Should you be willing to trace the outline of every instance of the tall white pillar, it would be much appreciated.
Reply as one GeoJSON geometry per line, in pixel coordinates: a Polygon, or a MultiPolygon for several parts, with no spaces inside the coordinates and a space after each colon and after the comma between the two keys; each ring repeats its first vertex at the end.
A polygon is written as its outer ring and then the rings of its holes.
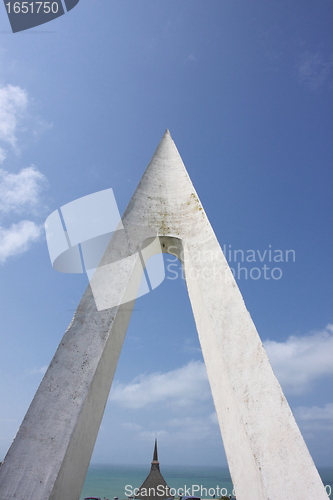
{"type": "Polygon", "coordinates": [[[56,352],[0,470],[0,500],[77,500],[80,495],[130,318],[143,271],[141,263],[160,250],[177,256],[182,263],[230,470],[238,500],[327,500],[327,494],[279,384],[273,372],[259,336],[199,199],[168,130],[163,137],[122,218],[124,232],[116,232],[78,307],[73,319],[56,352]],[[120,244],[117,238],[125,238],[127,245],[120,244]],[[160,245],[154,243],[157,234],[160,245]],[[116,261],[118,266],[107,265],[116,261]]]}

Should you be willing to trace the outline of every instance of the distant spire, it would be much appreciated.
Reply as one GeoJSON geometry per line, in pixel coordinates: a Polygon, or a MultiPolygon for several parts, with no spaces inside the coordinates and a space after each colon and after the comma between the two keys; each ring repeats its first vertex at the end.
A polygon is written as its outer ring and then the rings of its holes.
{"type": "Polygon", "coordinates": [[[157,438],[155,438],[155,443],[154,450],[153,459],[151,463],[151,469],[148,475],[143,483],[134,498],[140,500],[170,500],[175,498],[170,494],[170,489],[161,474],[160,469],[158,458],[157,447],[157,438]],[[161,486],[163,488],[161,493],[160,490],[161,486]],[[157,497],[155,493],[155,492],[157,492],[157,497]]]}
{"type": "Polygon", "coordinates": [[[155,444],[153,458],[152,464],[156,464],[156,463],[158,464],[159,463],[158,459],[157,446],[157,438],[155,438],[155,444]]]}

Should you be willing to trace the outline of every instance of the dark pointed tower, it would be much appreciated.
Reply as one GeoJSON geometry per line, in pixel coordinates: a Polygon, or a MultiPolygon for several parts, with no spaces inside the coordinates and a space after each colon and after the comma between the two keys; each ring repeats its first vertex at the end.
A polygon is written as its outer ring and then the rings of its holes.
{"type": "Polygon", "coordinates": [[[155,438],[155,443],[154,450],[153,459],[151,463],[151,469],[155,468],[159,470],[158,452],[157,451],[157,438],[155,438]]]}
{"type": "Polygon", "coordinates": [[[164,500],[168,499],[173,498],[170,494],[170,489],[166,482],[161,474],[159,465],[157,447],[157,439],[155,439],[155,444],[154,448],[153,459],[151,463],[151,468],[150,472],[145,480],[141,486],[135,498],[142,500],[164,500]]]}

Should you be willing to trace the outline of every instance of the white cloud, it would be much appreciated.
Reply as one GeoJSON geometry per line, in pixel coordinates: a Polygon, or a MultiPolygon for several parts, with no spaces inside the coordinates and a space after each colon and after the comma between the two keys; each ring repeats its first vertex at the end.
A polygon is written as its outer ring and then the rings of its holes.
{"type": "MultiPolygon", "coordinates": [[[[26,91],[18,86],[13,86],[9,84],[4,86],[0,86],[0,140],[10,145],[13,149],[17,151],[17,135],[18,121],[25,114],[28,104],[28,96],[26,91]]],[[[0,161],[3,161],[6,156],[6,151],[2,148],[0,150],[0,161]]]]}
{"type": "Polygon", "coordinates": [[[218,421],[216,412],[214,410],[214,412],[210,414],[209,419],[211,423],[216,424],[218,425],[218,421]]]}
{"type": "Polygon", "coordinates": [[[327,376],[333,375],[333,325],[329,323],[323,331],[314,332],[308,335],[300,337],[290,336],[285,342],[265,341],[264,346],[268,355],[275,373],[285,392],[291,394],[299,394],[307,392],[311,389],[314,382],[320,378],[327,376]]]}
{"type": "MultiPolygon", "coordinates": [[[[0,214],[4,215],[12,212],[16,213],[31,212],[36,215],[41,205],[41,199],[40,195],[46,184],[46,177],[33,165],[23,169],[17,174],[10,173],[0,168],[0,214]]],[[[28,220],[23,220],[17,223],[13,223],[10,227],[6,228],[0,226],[0,263],[4,263],[9,257],[20,254],[26,251],[30,248],[31,244],[38,240],[42,233],[42,227],[35,222],[28,220]]]]}
{"type": "Polygon", "coordinates": [[[125,384],[117,382],[113,385],[110,396],[110,400],[117,403],[126,408],[142,408],[151,403],[166,401],[170,402],[172,400],[178,407],[185,406],[199,400],[208,400],[211,396],[205,365],[202,361],[192,361],[184,366],[175,370],[164,373],[154,373],[147,375],[141,375],[137,377],[129,384],[125,384]]]}
{"type": "Polygon", "coordinates": [[[121,425],[127,431],[135,433],[142,441],[153,441],[155,437],[167,439],[169,443],[189,442],[200,441],[216,435],[219,436],[219,431],[216,413],[207,413],[203,415],[193,414],[188,415],[185,410],[184,415],[178,411],[171,411],[178,416],[168,419],[170,412],[164,412],[159,418],[158,422],[154,419],[148,422],[145,418],[144,426],[133,423],[126,422],[121,425]]]}
{"type": "MultiPolygon", "coordinates": [[[[265,341],[264,345],[275,373],[286,394],[300,394],[310,391],[315,381],[323,377],[333,375],[333,325],[328,325],[325,329],[301,337],[291,336],[285,342],[265,341]]],[[[152,403],[171,402],[179,407],[184,407],[199,401],[206,401],[211,398],[211,394],[205,366],[202,361],[192,361],[183,367],[164,373],[154,373],[147,375],[140,375],[128,384],[115,382],[111,391],[110,400],[117,403],[122,407],[135,409],[144,407],[152,403]]]]}
{"type": "Polygon", "coordinates": [[[166,425],[170,428],[170,435],[176,438],[178,442],[180,440],[185,441],[199,441],[206,438],[211,435],[216,433],[216,428],[211,420],[210,415],[200,416],[196,416],[188,415],[190,416],[177,417],[172,419],[168,421],[166,425]]]}
{"type": "Polygon", "coordinates": [[[124,422],[122,425],[122,427],[126,429],[126,430],[138,432],[139,431],[142,429],[142,426],[136,423],[130,422],[124,422]]]}
{"type": "Polygon", "coordinates": [[[297,414],[299,419],[306,421],[313,420],[331,420],[333,423],[333,403],[329,403],[322,407],[315,406],[311,407],[307,407],[301,406],[295,409],[295,413],[297,414]]]}
{"type": "Polygon", "coordinates": [[[32,243],[38,240],[42,232],[42,228],[33,222],[28,220],[24,220],[16,224],[12,224],[8,230],[0,226],[0,263],[4,263],[9,257],[23,253],[29,248],[32,243]]]}
{"type": "Polygon", "coordinates": [[[185,352],[190,353],[201,353],[201,348],[199,344],[198,346],[198,341],[193,339],[194,338],[186,338],[184,341],[184,346],[183,348],[185,352]]]}
{"type": "Polygon", "coordinates": [[[325,58],[320,52],[316,52],[306,51],[301,56],[297,68],[298,72],[299,82],[308,86],[312,90],[317,90],[323,86],[328,79],[330,74],[333,67],[333,57],[325,58]]]}
{"type": "Polygon", "coordinates": [[[167,435],[167,432],[164,430],[160,430],[158,431],[143,431],[139,433],[140,438],[144,440],[146,442],[150,441],[153,442],[156,436],[159,438],[167,435]]]}
{"type": "Polygon", "coordinates": [[[331,433],[333,430],[333,403],[329,403],[322,407],[315,406],[311,407],[306,407],[302,406],[295,408],[293,412],[298,423],[302,431],[306,431],[306,435],[314,439],[316,435],[316,431],[322,431],[331,433]]]}
{"type": "Polygon", "coordinates": [[[5,149],[1,147],[0,148],[0,164],[3,163],[3,162],[6,158],[7,157],[7,153],[5,149]]]}
{"type": "Polygon", "coordinates": [[[0,212],[7,213],[12,211],[18,213],[29,211],[35,211],[40,203],[40,194],[46,184],[46,178],[33,164],[30,167],[24,168],[17,174],[10,173],[0,168],[0,212]]]}
{"type": "Polygon", "coordinates": [[[48,367],[48,366],[45,365],[40,368],[35,368],[29,371],[28,374],[29,375],[41,374],[43,375],[45,374],[48,367]]]}
{"type": "MultiPolygon", "coordinates": [[[[37,215],[41,207],[41,193],[46,185],[46,178],[35,166],[31,165],[14,174],[0,168],[0,215],[4,216],[10,213],[30,213],[37,215]]],[[[19,125],[23,118],[27,117],[27,109],[29,102],[27,91],[17,86],[7,85],[0,86],[0,142],[10,146],[17,154],[18,150],[17,144],[18,140],[17,135],[20,129],[19,125]]],[[[38,240],[41,234],[41,227],[35,222],[28,220],[23,220],[6,228],[0,226],[0,263],[4,263],[11,256],[20,254],[29,249],[32,243],[38,240]]],[[[6,149],[0,145],[0,164],[4,161],[7,155],[6,149]]],[[[37,127],[41,128],[40,119],[36,117],[37,127]]]]}
{"type": "Polygon", "coordinates": [[[0,142],[5,143],[0,146],[0,164],[6,159],[7,155],[6,147],[9,145],[16,154],[20,152],[18,145],[18,137],[22,132],[26,133],[35,140],[46,130],[53,126],[40,117],[34,114],[30,114],[29,110],[34,104],[33,100],[29,98],[27,91],[18,86],[8,85],[0,85],[0,142]]]}

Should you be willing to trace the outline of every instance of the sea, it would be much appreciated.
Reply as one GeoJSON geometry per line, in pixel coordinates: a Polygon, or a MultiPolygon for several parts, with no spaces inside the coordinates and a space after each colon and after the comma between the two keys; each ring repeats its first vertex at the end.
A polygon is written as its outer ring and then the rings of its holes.
{"type": "MultiPolygon", "coordinates": [[[[127,499],[132,496],[131,492],[136,488],[140,487],[150,471],[150,466],[101,465],[91,464],[88,471],[80,499],[83,500],[87,497],[96,497],[102,500],[113,500],[115,496],[120,500],[127,499]]],[[[219,498],[223,495],[228,496],[233,494],[233,487],[230,476],[229,471],[227,467],[207,467],[161,466],[161,472],[169,487],[177,490],[187,488],[185,495],[191,495],[203,498],[212,498],[215,493],[215,498],[219,498]]],[[[333,468],[317,468],[326,488],[329,498],[333,500],[333,495],[331,491],[333,488],[333,468]]]]}

